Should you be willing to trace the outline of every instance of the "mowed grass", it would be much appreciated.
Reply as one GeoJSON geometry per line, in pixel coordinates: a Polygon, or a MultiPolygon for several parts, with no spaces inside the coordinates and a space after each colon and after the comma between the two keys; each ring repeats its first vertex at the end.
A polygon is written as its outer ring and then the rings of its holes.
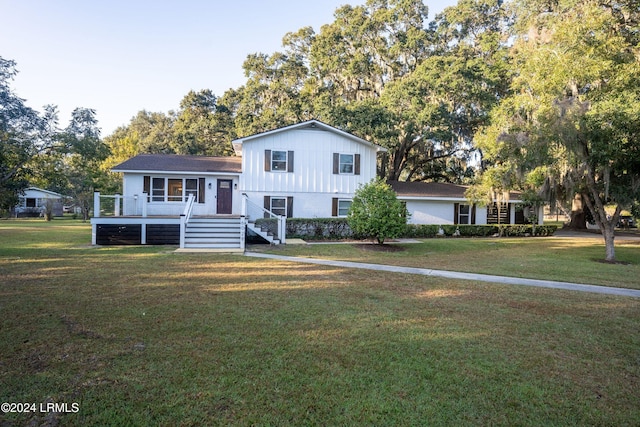
{"type": "Polygon", "coordinates": [[[605,252],[603,240],[598,237],[586,237],[500,238],[440,238],[424,239],[419,243],[391,244],[386,246],[396,251],[378,251],[375,245],[353,244],[326,244],[270,246],[260,245],[253,246],[252,250],[290,256],[313,257],[339,260],[467,272],[568,282],[640,289],[640,239],[630,240],[616,239],[616,256],[618,264],[603,263],[605,252]]]}
{"type": "Polygon", "coordinates": [[[22,425],[58,422],[62,425],[571,425],[637,425],[640,418],[640,299],[449,280],[252,259],[236,255],[174,254],[171,247],[89,247],[90,229],[88,225],[56,220],[51,223],[0,221],[0,401],[5,402],[76,402],[80,407],[76,414],[0,414],[0,425],[22,425]]]}

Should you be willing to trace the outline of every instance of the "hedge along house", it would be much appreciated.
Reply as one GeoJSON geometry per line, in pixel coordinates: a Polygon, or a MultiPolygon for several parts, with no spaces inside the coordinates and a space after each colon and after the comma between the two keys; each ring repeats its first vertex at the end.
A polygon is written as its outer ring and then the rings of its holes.
{"type": "Polygon", "coordinates": [[[181,248],[207,248],[244,249],[245,229],[251,230],[273,243],[285,243],[285,217],[313,218],[318,217],[345,216],[357,188],[376,177],[377,154],[387,150],[363,139],[315,120],[238,139],[232,142],[237,157],[219,157],[160,155],[139,155],[115,167],[112,171],[123,173],[123,195],[106,196],[96,193],[94,200],[94,217],[92,221],[92,244],[179,244],[181,248]]]}

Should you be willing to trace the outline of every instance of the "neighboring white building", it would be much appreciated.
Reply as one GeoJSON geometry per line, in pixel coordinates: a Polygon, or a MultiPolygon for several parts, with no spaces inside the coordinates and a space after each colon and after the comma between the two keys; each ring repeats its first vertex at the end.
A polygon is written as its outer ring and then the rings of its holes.
{"type": "Polygon", "coordinates": [[[529,206],[524,206],[519,192],[510,192],[508,201],[504,202],[499,211],[495,202],[493,205],[481,207],[469,202],[465,196],[468,186],[445,183],[421,182],[402,182],[394,181],[389,183],[398,196],[398,199],[406,203],[407,209],[412,215],[408,223],[417,224],[443,224],[522,224],[534,219],[531,215],[535,215],[538,224],[543,224],[542,207],[536,213],[529,206]]]}
{"type": "Polygon", "coordinates": [[[15,217],[26,216],[43,216],[48,203],[51,204],[52,212],[53,216],[62,216],[63,212],[63,204],[64,196],[58,193],[35,187],[27,187],[19,197],[19,203],[14,208],[15,217]]]}
{"type": "MultiPolygon", "coordinates": [[[[116,197],[109,207],[116,217],[102,218],[105,204],[97,197],[94,220],[94,243],[174,243],[178,234],[183,247],[228,247],[243,246],[244,235],[239,238],[227,236],[219,224],[214,232],[213,221],[222,221],[244,231],[243,220],[249,229],[272,240],[285,241],[283,230],[272,224],[267,232],[255,223],[264,218],[294,217],[301,218],[318,218],[346,216],[356,190],[376,177],[377,156],[387,149],[316,120],[312,120],[290,126],[238,139],[232,142],[237,157],[215,157],[142,154],[114,167],[113,171],[123,173],[123,195],[116,197]],[[185,215],[188,224],[176,232],[181,213],[185,215]],[[191,194],[194,202],[192,206],[186,206],[191,194]],[[217,241],[212,235],[221,236],[217,241]]],[[[469,205],[464,196],[465,187],[448,184],[406,183],[391,183],[411,214],[411,222],[419,224],[485,224],[492,219],[491,209],[479,209],[469,205]]],[[[500,223],[515,223],[518,219],[513,203],[520,202],[515,196],[501,213],[509,212],[500,223]]]]}

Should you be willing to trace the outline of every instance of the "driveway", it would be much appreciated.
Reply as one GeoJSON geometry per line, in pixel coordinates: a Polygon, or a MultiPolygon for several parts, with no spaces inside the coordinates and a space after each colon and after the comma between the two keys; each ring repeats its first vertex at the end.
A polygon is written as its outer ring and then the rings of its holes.
{"type": "MultiPolygon", "coordinates": [[[[598,230],[577,230],[563,229],[559,229],[555,232],[553,237],[564,237],[587,238],[594,238],[602,240],[603,238],[598,230]]],[[[628,231],[616,230],[615,239],[618,240],[623,240],[640,241],[640,233],[638,230],[628,231]]]]}

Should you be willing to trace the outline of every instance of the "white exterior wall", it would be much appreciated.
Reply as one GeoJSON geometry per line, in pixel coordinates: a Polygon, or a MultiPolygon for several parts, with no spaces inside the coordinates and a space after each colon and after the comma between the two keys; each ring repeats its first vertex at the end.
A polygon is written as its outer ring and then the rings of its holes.
{"type": "Polygon", "coordinates": [[[411,224],[454,224],[454,207],[453,202],[432,201],[406,200],[407,208],[411,216],[408,222],[411,224]]]}
{"type": "MultiPolygon", "coordinates": [[[[411,214],[411,218],[407,221],[411,224],[454,224],[454,203],[468,204],[469,202],[464,199],[447,201],[437,200],[415,200],[400,198],[400,200],[406,201],[408,210],[411,214]]],[[[475,224],[482,225],[487,223],[487,214],[486,207],[476,205],[475,224]]]]}
{"type": "Polygon", "coordinates": [[[481,225],[486,225],[487,223],[487,208],[486,206],[482,206],[476,205],[476,224],[481,225]]]}
{"type": "Polygon", "coordinates": [[[332,132],[318,129],[297,129],[283,132],[248,141],[242,145],[242,161],[243,173],[240,187],[247,192],[263,191],[268,192],[277,191],[285,193],[354,193],[360,183],[367,183],[376,176],[376,148],[369,147],[332,132]],[[293,173],[265,171],[265,150],[294,151],[294,169],[293,173]],[[333,153],[352,154],[360,154],[360,175],[333,175],[333,153]]]}
{"type": "MultiPolygon", "coordinates": [[[[241,212],[241,193],[239,190],[239,176],[219,174],[214,176],[202,174],[185,175],[181,174],[155,173],[125,173],[123,180],[123,201],[124,207],[123,211],[125,215],[141,215],[142,194],[144,190],[144,176],[171,178],[205,178],[205,203],[195,203],[192,212],[193,215],[211,215],[216,214],[217,204],[216,194],[217,192],[217,179],[223,179],[232,180],[232,213],[239,215],[241,212]]],[[[185,203],[179,202],[156,202],[150,201],[147,206],[147,215],[179,215],[183,213],[185,203]]]]}
{"type": "Polygon", "coordinates": [[[292,130],[269,135],[244,142],[242,148],[242,162],[243,172],[240,182],[240,187],[249,197],[252,202],[261,206],[265,196],[284,196],[293,197],[293,217],[330,217],[332,197],[351,199],[359,185],[369,183],[376,175],[377,153],[375,147],[370,147],[330,131],[309,128],[292,130]],[[265,171],[265,150],[294,151],[293,172],[275,171],[265,171]],[[360,174],[341,175],[333,173],[333,153],[360,154],[360,174]]]}
{"type": "Polygon", "coordinates": [[[264,207],[264,196],[275,197],[293,197],[293,206],[292,217],[297,218],[327,218],[332,217],[332,198],[352,200],[353,194],[306,193],[261,192],[253,192],[248,193],[251,202],[260,207],[264,207]]]}

